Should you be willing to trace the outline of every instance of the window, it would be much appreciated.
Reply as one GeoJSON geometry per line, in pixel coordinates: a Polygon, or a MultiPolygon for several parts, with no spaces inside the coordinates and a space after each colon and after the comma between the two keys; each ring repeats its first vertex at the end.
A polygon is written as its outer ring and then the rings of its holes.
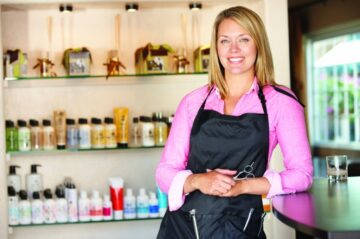
{"type": "Polygon", "coordinates": [[[313,145],[321,146],[340,147],[352,149],[360,148],[360,32],[358,28],[357,31],[341,35],[333,35],[330,37],[314,36],[309,38],[307,42],[307,49],[308,109],[310,136],[311,141],[313,145]]]}

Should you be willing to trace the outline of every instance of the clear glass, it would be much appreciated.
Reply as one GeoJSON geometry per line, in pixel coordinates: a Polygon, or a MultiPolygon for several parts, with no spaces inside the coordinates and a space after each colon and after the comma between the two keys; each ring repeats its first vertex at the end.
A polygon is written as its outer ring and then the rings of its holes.
{"type": "Polygon", "coordinates": [[[330,156],[326,156],[327,174],[329,180],[332,181],[340,181],[347,180],[348,174],[348,169],[347,156],[345,155],[332,155],[330,156]]]}

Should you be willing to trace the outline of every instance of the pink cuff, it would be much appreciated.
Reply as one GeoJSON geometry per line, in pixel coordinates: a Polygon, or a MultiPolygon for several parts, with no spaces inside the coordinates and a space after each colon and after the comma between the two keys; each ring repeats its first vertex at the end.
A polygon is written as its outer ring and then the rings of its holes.
{"type": "Polygon", "coordinates": [[[269,169],[265,172],[264,177],[269,181],[270,185],[270,188],[268,193],[266,197],[268,198],[272,198],[274,196],[282,194],[286,194],[285,193],[283,190],[281,180],[282,180],[279,173],[273,170],[269,169]]]}
{"type": "Polygon", "coordinates": [[[185,170],[177,173],[175,177],[174,177],[169,189],[168,194],[169,211],[174,211],[180,208],[183,204],[185,200],[185,196],[183,192],[184,185],[186,178],[192,174],[193,173],[189,170],[185,170]]]}

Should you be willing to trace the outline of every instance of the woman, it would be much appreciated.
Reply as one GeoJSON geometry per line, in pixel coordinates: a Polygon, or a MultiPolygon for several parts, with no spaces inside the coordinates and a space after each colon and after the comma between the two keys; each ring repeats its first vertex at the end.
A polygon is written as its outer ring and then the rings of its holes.
{"type": "Polygon", "coordinates": [[[168,193],[169,207],[160,227],[158,238],[266,238],[262,226],[264,216],[261,195],[266,194],[269,198],[276,195],[307,190],[311,186],[313,170],[310,151],[306,131],[303,108],[291,91],[285,87],[275,86],[272,56],[264,26],[259,16],[245,7],[232,7],[221,12],[215,20],[211,42],[209,84],[190,93],[184,97],[177,109],[169,137],[156,173],[156,179],[161,190],[168,193]],[[285,170],[279,173],[267,168],[273,150],[278,143],[281,147],[284,158],[285,170]]]}

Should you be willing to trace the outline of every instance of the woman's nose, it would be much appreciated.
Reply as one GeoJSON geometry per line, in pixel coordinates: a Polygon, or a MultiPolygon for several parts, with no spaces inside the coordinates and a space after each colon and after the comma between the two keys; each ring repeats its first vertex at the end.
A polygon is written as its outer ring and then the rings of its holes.
{"type": "Polygon", "coordinates": [[[236,52],[240,50],[240,48],[237,43],[238,42],[233,41],[232,43],[231,41],[230,48],[231,53],[232,52],[236,52]]]}

